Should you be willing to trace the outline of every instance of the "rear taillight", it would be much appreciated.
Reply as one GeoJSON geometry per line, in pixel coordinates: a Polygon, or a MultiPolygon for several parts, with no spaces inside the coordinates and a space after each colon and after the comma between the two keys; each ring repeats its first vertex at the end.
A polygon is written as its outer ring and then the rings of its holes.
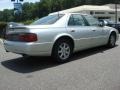
{"type": "Polygon", "coordinates": [[[37,35],[33,33],[27,33],[23,34],[19,34],[19,41],[26,42],[33,42],[37,41],[37,35]]]}

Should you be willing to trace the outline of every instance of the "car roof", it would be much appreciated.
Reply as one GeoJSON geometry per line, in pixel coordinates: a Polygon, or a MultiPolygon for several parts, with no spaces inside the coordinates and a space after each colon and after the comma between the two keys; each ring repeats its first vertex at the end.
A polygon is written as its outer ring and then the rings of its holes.
{"type": "Polygon", "coordinates": [[[89,14],[79,13],[68,13],[58,12],[54,12],[56,13],[52,13],[48,14],[51,15],[62,14],[69,14],[67,15],[76,14],[84,15],[88,15],[89,14]]]}

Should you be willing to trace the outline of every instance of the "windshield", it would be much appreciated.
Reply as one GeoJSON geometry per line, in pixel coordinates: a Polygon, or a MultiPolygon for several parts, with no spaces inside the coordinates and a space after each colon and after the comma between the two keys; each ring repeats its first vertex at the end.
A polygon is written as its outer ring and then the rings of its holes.
{"type": "Polygon", "coordinates": [[[49,15],[38,20],[32,23],[32,25],[46,25],[53,24],[57,21],[62,17],[65,15],[63,14],[56,14],[54,15],[49,15]]]}

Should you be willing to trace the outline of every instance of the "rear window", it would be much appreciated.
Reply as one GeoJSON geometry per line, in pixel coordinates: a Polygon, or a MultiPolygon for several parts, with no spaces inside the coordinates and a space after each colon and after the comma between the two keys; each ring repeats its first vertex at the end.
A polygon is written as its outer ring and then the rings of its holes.
{"type": "Polygon", "coordinates": [[[62,17],[65,15],[63,14],[57,14],[55,15],[50,15],[42,18],[32,23],[32,25],[46,25],[53,24],[57,21],[62,17]]]}

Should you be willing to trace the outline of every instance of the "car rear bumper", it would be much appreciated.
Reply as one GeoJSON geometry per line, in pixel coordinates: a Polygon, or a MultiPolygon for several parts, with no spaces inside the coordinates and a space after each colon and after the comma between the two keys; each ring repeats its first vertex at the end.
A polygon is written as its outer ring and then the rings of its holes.
{"type": "Polygon", "coordinates": [[[52,51],[52,48],[53,44],[48,42],[49,43],[28,43],[16,42],[8,41],[4,41],[4,46],[6,50],[6,51],[15,53],[19,54],[23,54],[33,56],[50,56],[52,51]]]}

